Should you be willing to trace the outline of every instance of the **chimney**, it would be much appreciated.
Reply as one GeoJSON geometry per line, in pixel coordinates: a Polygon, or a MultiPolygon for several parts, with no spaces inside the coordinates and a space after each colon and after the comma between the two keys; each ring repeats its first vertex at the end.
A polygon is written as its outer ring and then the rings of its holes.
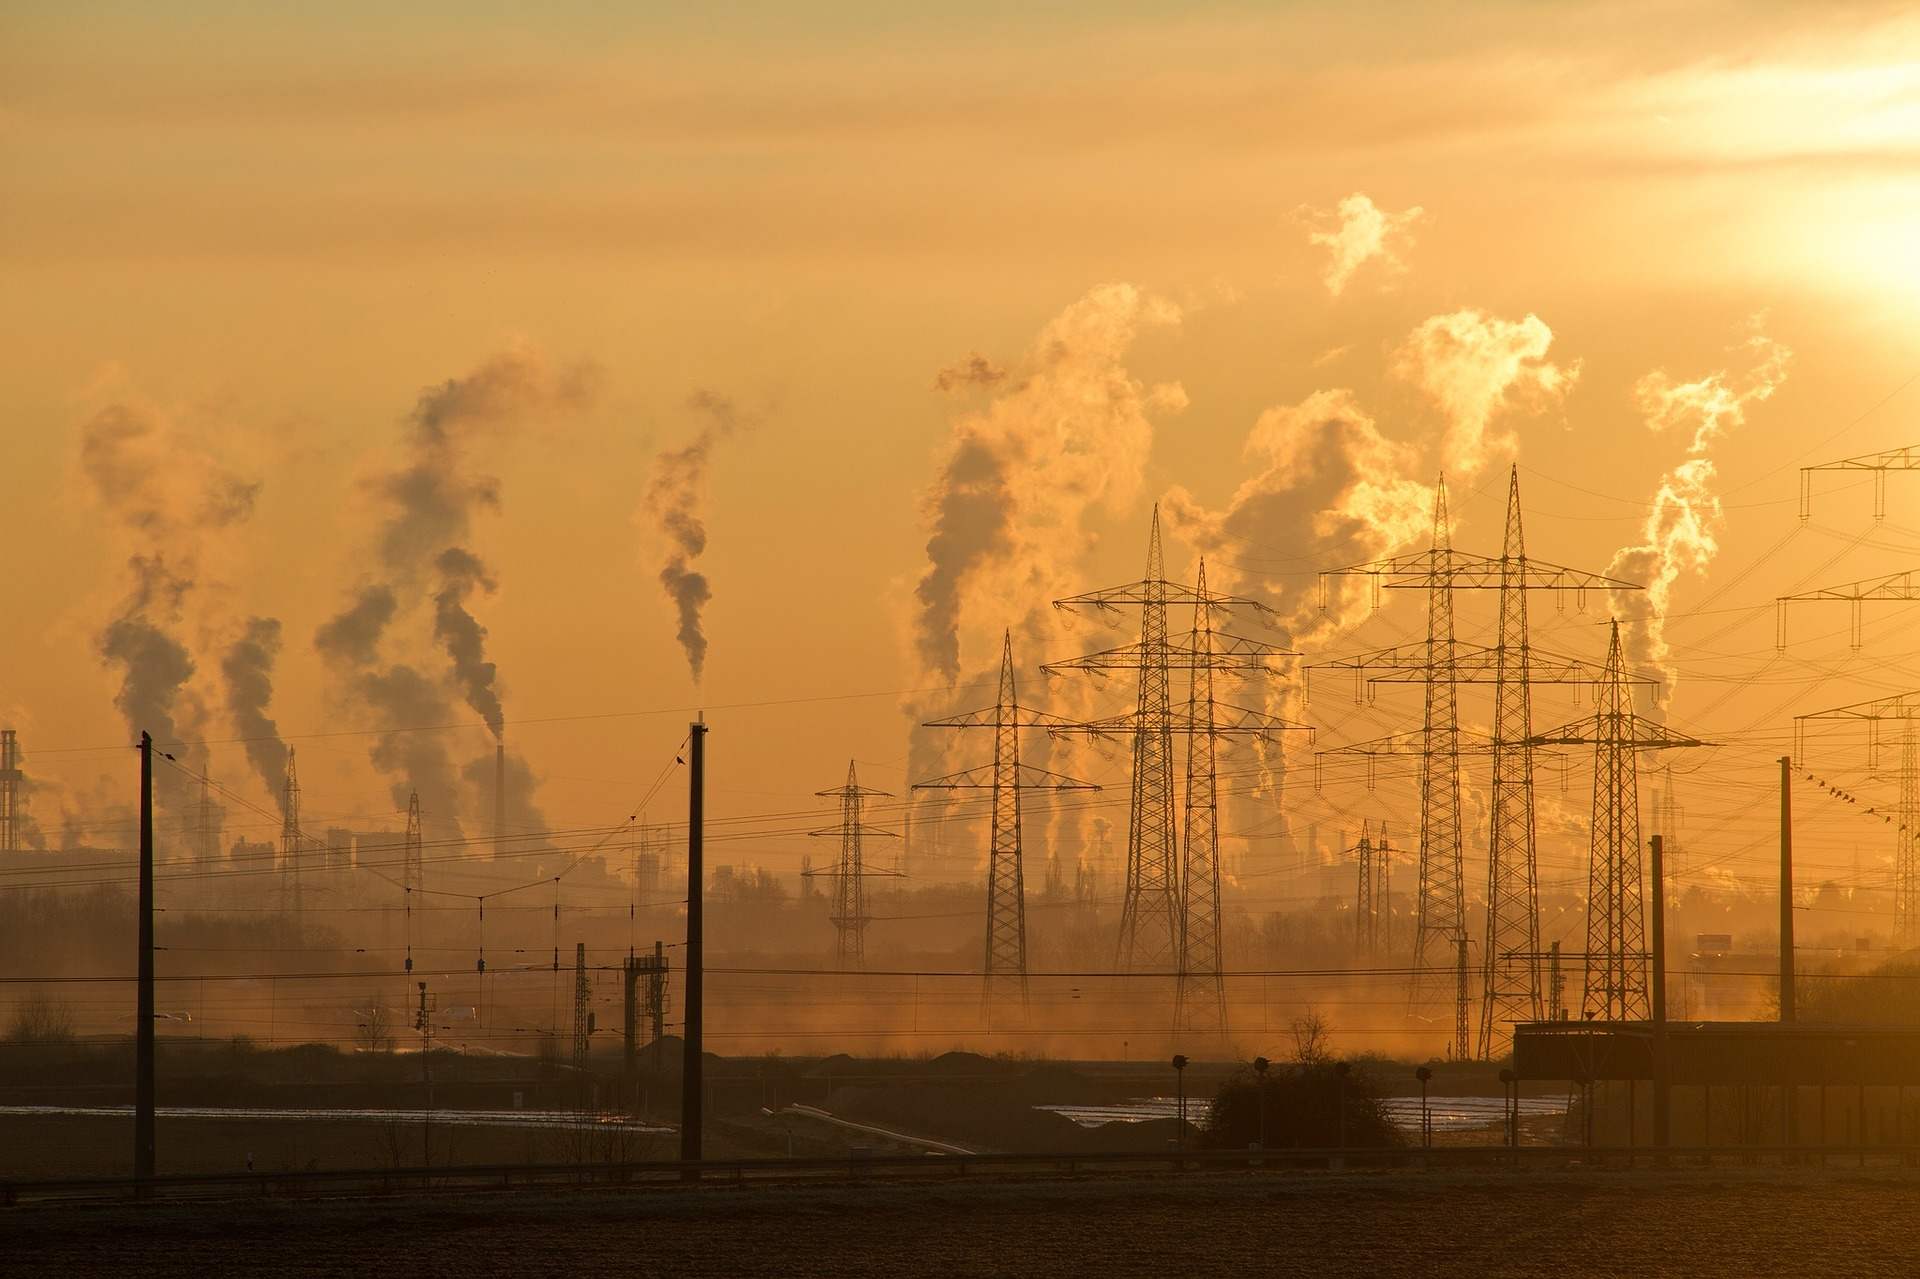
{"type": "Polygon", "coordinates": [[[494,823],[494,857],[504,856],[506,850],[506,770],[503,739],[496,742],[496,753],[494,823]]]}

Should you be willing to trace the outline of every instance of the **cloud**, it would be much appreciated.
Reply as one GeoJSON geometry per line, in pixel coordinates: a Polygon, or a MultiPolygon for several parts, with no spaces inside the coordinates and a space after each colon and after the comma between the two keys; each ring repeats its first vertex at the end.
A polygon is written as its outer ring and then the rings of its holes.
{"type": "Polygon", "coordinates": [[[1343,199],[1333,210],[1310,210],[1313,218],[1322,225],[1309,230],[1310,243],[1327,249],[1329,259],[1322,276],[1330,295],[1339,296],[1362,267],[1377,259],[1385,271],[1395,275],[1407,269],[1403,254],[1412,244],[1412,227],[1424,214],[1418,205],[1396,214],[1378,208],[1367,194],[1357,192],[1343,199]]]}
{"type": "Polygon", "coordinates": [[[1717,468],[1710,454],[1714,443],[1744,424],[1749,408],[1770,398],[1786,378],[1793,352],[1757,330],[1762,318],[1756,316],[1753,333],[1736,349],[1750,357],[1750,367],[1737,375],[1722,369],[1692,381],[1676,382],[1663,370],[1652,371],[1637,382],[1632,396],[1651,431],[1688,433],[1687,457],[1660,478],[1638,543],[1618,549],[1609,566],[1608,575],[1644,585],[1644,591],[1614,591],[1612,601],[1613,614],[1624,622],[1623,637],[1629,663],[1658,675],[1662,681],[1654,696],[1658,706],[1667,705],[1677,676],[1663,629],[1675,586],[1683,575],[1703,575],[1718,553],[1718,533],[1723,523],[1722,501],[1716,490],[1717,468]]]}
{"type": "Polygon", "coordinates": [[[1517,442],[1511,434],[1497,434],[1492,427],[1499,414],[1513,409],[1539,411],[1559,404],[1576,382],[1580,368],[1578,361],[1562,366],[1545,358],[1554,338],[1548,326],[1531,313],[1518,321],[1507,321],[1472,308],[1428,318],[1413,330],[1394,354],[1394,371],[1426,393],[1447,417],[1442,446],[1442,465],[1447,474],[1464,480],[1480,472],[1495,453],[1511,453],[1517,442]]]}

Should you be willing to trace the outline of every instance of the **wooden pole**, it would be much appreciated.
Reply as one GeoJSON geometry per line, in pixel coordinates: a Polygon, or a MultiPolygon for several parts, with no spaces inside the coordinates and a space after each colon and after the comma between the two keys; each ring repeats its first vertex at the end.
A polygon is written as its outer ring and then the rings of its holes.
{"type": "Polygon", "coordinates": [[[154,1177],[156,1162],[155,980],[154,961],[154,849],[152,764],[153,744],[149,733],[142,731],[140,738],[139,854],[137,924],[136,1095],[134,1137],[134,1174],[144,1182],[154,1177]]]}
{"type": "Polygon", "coordinates": [[[690,726],[689,770],[690,774],[685,975],[685,1007],[683,1019],[683,1077],[681,1159],[693,1162],[702,1158],[702,1145],[703,919],[704,741],[708,726],[698,720],[690,726]]]}

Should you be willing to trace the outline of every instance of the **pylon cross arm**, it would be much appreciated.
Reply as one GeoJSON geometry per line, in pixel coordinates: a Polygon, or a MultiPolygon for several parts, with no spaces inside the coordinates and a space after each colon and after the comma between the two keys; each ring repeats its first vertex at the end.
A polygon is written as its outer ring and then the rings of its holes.
{"type": "Polygon", "coordinates": [[[1909,601],[1920,600],[1920,582],[1916,582],[1916,570],[1908,570],[1890,575],[1831,586],[1776,598],[1780,602],[1841,601],[1909,601]]]}
{"type": "MultiPolygon", "coordinates": [[[[990,764],[975,767],[941,777],[913,783],[914,790],[965,790],[994,788],[996,767],[990,764]]],[[[1018,766],[1015,784],[1021,789],[1046,790],[1102,790],[1098,784],[1083,781],[1023,764],[1018,766]]]]}
{"type": "Polygon", "coordinates": [[[1010,720],[1002,722],[1000,708],[995,706],[926,721],[923,726],[947,728],[1051,728],[1072,726],[1075,722],[1065,717],[1016,706],[1010,720]]]}

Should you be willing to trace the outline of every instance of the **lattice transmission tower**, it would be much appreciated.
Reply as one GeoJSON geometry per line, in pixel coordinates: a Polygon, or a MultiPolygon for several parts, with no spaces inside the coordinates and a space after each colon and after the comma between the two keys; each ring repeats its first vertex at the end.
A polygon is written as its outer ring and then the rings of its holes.
{"type": "Polygon", "coordinates": [[[1381,948],[1381,923],[1383,883],[1384,877],[1378,873],[1382,863],[1367,820],[1363,819],[1361,838],[1351,851],[1356,857],[1355,946],[1356,957],[1364,960],[1376,958],[1381,948]]]}
{"type": "Polygon", "coordinates": [[[1503,549],[1498,557],[1461,552],[1450,545],[1443,485],[1436,498],[1434,537],[1429,549],[1323,573],[1323,579],[1336,576],[1368,577],[1374,589],[1422,589],[1429,593],[1429,640],[1317,666],[1350,669],[1366,682],[1419,682],[1427,687],[1426,720],[1419,733],[1347,749],[1357,754],[1408,754],[1415,739],[1422,759],[1422,821],[1412,1006],[1416,1011],[1443,998],[1446,959],[1456,963],[1465,934],[1464,875],[1457,797],[1462,753],[1453,685],[1491,681],[1494,692],[1485,933],[1481,961],[1481,1015],[1475,1055],[1487,1060],[1504,1049],[1512,1021],[1539,1019],[1543,1009],[1534,814],[1531,686],[1536,683],[1595,683],[1605,672],[1581,659],[1534,653],[1529,640],[1528,591],[1575,592],[1641,589],[1632,583],[1527,557],[1516,466],[1510,470],[1503,549]],[[1433,598],[1463,589],[1498,591],[1499,635],[1491,647],[1460,644],[1452,638],[1453,602],[1433,598]]]}
{"type": "Polygon", "coordinates": [[[815,792],[819,797],[833,797],[841,800],[841,821],[837,826],[809,832],[814,837],[838,837],[841,851],[836,866],[802,872],[811,876],[831,875],[835,882],[835,897],[830,918],[836,934],[835,961],[841,969],[857,970],[865,967],[865,935],[869,922],[866,882],[867,876],[898,874],[868,866],[864,858],[864,837],[895,837],[895,832],[865,825],[863,818],[865,800],[872,797],[890,797],[888,792],[859,786],[854,761],[850,760],[844,786],[815,792]]]}
{"type": "Polygon", "coordinates": [[[1894,827],[1895,845],[1893,864],[1893,933],[1895,945],[1904,949],[1920,946],[1920,732],[1920,692],[1908,692],[1795,717],[1795,759],[1805,762],[1805,727],[1811,723],[1845,721],[1865,723],[1868,733],[1869,768],[1877,767],[1881,745],[1879,727],[1883,722],[1900,724],[1899,765],[1896,773],[1897,797],[1893,813],[1884,813],[1876,804],[1865,811],[1886,820],[1894,827]]]}
{"type": "Polygon", "coordinates": [[[1582,1005],[1583,1018],[1604,1021],[1646,1020],[1650,1014],[1637,765],[1638,752],[1702,746],[1706,744],[1634,713],[1632,687],[1625,665],[1618,620],[1612,624],[1606,664],[1608,679],[1599,687],[1594,713],[1532,738],[1533,746],[1591,745],[1595,751],[1590,845],[1585,984],[1582,1005]]]}
{"type": "Polygon", "coordinates": [[[414,968],[411,951],[413,914],[417,898],[424,890],[423,845],[419,797],[416,790],[410,793],[402,858],[403,918],[405,952],[404,971],[410,974],[414,968]]]}
{"type": "Polygon", "coordinates": [[[1092,606],[1111,611],[1134,595],[1194,604],[1194,627],[1183,635],[1167,636],[1163,619],[1137,642],[1044,666],[1047,674],[1139,672],[1144,699],[1134,711],[1061,730],[1096,737],[1129,737],[1135,742],[1133,815],[1118,953],[1118,965],[1126,971],[1174,971],[1176,1030],[1226,1032],[1218,830],[1218,742],[1225,737],[1273,741],[1279,732],[1312,730],[1275,715],[1223,703],[1215,694],[1216,677],[1251,678],[1274,675],[1273,661],[1298,655],[1280,646],[1216,630],[1213,615],[1243,608],[1271,612],[1257,602],[1208,590],[1202,561],[1194,587],[1171,583],[1162,577],[1157,508],[1149,545],[1149,578],[1138,584],[1058,602],[1064,608],[1092,606]],[[1152,760],[1178,735],[1188,742],[1181,840],[1176,845],[1171,835],[1172,790],[1163,797],[1141,769],[1142,759],[1152,760]],[[1188,674],[1188,698],[1180,711],[1151,702],[1171,687],[1174,670],[1188,674]]]}
{"type": "Polygon", "coordinates": [[[987,791],[991,793],[983,993],[990,1024],[993,1010],[1017,998],[1023,1010],[1027,999],[1027,961],[1022,854],[1022,792],[1026,790],[1098,790],[1099,786],[1020,763],[1019,740],[1021,730],[1074,727],[1073,720],[1019,706],[1009,631],[1005,633],[997,699],[995,706],[927,722],[928,727],[993,729],[995,737],[992,764],[913,784],[915,789],[987,791]]]}

